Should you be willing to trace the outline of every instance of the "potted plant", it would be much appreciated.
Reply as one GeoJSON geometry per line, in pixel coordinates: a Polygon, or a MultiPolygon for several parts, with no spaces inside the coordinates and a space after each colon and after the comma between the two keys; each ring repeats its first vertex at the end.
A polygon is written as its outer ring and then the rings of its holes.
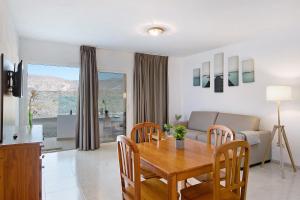
{"type": "Polygon", "coordinates": [[[28,120],[30,121],[28,121],[30,129],[32,128],[33,122],[32,124],[33,119],[33,115],[34,113],[33,108],[33,104],[36,99],[38,95],[37,91],[36,90],[32,90],[31,93],[31,95],[29,99],[29,105],[28,116],[28,120]]]}
{"type": "Polygon", "coordinates": [[[186,127],[185,127],[181,125],[176,125],[178,126],[175,126],[173,135],[176,140],[176,148],[179,149],[183,149],[184,147],[184,138],[187,132],[186,127]]]}
{"type": "Polygon", "coordinates": [[[105,117],[108,117],[109,112],[107,108],[107,104],[105,100],[102,100],[102,102],[104,106],[105,117]]]}
{"type": "Polygon", "coordinates": [[[171,129],[174,127],[170,124],[164,124],[163,129],[165,133],[166,131],[167,135],[170,135],[171,131],[171,129]]]}
{"type": "Polygon", "coordinates": [[[175,118],[177,123],[178,123],[182,116],[182,115],[175,114],[175,118]]]}

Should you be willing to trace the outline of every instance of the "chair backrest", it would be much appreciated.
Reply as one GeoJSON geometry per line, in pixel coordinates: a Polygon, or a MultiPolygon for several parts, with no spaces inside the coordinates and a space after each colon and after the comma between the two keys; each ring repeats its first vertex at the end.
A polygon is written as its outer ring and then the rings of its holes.
{"type": "Polygon", "coordinates": [[[221,196],[225,195],[229,193],[235,193],[239,200],[246,200],[246,192],[248,180],[249,166],[249,147],[250,149],[248,142],[244,141],[237,140],[232,142],[227,143],[218,147],[214,155],[215,160],[213,168],[214,179],[214,200],[219,200],[221,196]],[[226,174],[225,178],[224,183],[221,184],[221,169],[226,174]]]}
{"type": "Polygon", "coordinates": [[[208,140],[207,138],[207,143],[210,144],[214,143],[215,146],[218,146],[234,140],[235,140],[235,133],[227,127],[222,125],[213,125],[208,128],[207,134],[208,140]],[[213,136],[213,141],[212,139],[213,136]]]}
{"type": "Polygon", "coordinates": [[[162,137],[162,132],[160,126],[154,123],[150,122],[143,122],[145,123],[140,123],[135,125],[132,130],[131,133],[131,139],[137,143],[150,142],[152,142],[152,138],[154,133],[156,133],[159,141],[162,137]]]}
{"type": "Polygon", "coordinates": [[[119,164],[120,168],[120,173],[122,189],[122,193],[123,199],[130,199],[139,200],[141,199],[141,195],[140,164],[140,154],[138,149],[135,143],[131,140],[125,136],[118,136],[117,138],[118,150],[119,164]],[[134,190],[134,194],[128,194],[128,190],[124,189],[128,187],[132,187],[134,190]]]}

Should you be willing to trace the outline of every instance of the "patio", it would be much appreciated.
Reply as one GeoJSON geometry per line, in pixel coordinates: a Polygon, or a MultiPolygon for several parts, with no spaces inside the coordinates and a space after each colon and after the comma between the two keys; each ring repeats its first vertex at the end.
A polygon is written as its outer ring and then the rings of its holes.
{"type": "MultiPolygon", "coordinates": [[[[75,139],[76,115],[59,115],[58,117],[48,118],[43,118],[33,119],[33,125],[42,125],[43,127],[44,142],[44,146],[42,150],[45,152],[52,152],[68,150],[75,149],[75,139]]],[[[99,121],[100,139],[101,143],[105,143],[112,142],[116,141],[116,137],[126,133],[126,127],[124,126],[125,122],[123,116],[119,114],[113,114],[106,117],[102,115],[99,117],[99,121]]]]}

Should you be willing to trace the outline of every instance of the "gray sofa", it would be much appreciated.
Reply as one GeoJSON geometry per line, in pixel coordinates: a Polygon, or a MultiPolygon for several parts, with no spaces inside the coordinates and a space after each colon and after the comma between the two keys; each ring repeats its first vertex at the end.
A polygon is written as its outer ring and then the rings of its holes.
{"type": "MultiPolygon", "coordinates": [[[[262,162],[266,146],[271,137],[271,132],[259,130],[260,119],[258,117],[245,115],[234,114],[214,112],[198,111],[193,111],[190,116],[189,120],[186,122],[181,122],[181,124],[186,126],[188,130],[186,137],[194,140],[198,140],[203,142],[207,142],[207,134],[206,132],[209,126],[215,124],[224,125],[230,128],[236,135],[236,139],[247,140],[251,146],[250,153],[250,165],[254,165],[262,162]]],[[[271,159],[271,150],[266,159],[267,161],[271,159]]]]}

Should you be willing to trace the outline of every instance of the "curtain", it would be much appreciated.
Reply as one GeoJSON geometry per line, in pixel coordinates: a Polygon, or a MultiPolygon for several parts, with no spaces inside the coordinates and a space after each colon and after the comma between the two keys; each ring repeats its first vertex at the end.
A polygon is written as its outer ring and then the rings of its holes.
{"type": "Polygon", "coordinates": [[[78,110],[77,112],[76,147],[83,151],[99,149],[100,145],[99,125],[98,116],[98,76],[97,71],[96,52],[96,48],[92,47],[85,46],[81,46],[80,49],[81,64],[80,69],[79,87],[78,110]]]}
{"type": "Polygon", "coordinates": [[[168,122],[168,57],[162,56],[150,55],[137,53],[135,54],[134,77],[134,123],[141,123],[146,121],[150,121],[161,125],[168,122]]]}

